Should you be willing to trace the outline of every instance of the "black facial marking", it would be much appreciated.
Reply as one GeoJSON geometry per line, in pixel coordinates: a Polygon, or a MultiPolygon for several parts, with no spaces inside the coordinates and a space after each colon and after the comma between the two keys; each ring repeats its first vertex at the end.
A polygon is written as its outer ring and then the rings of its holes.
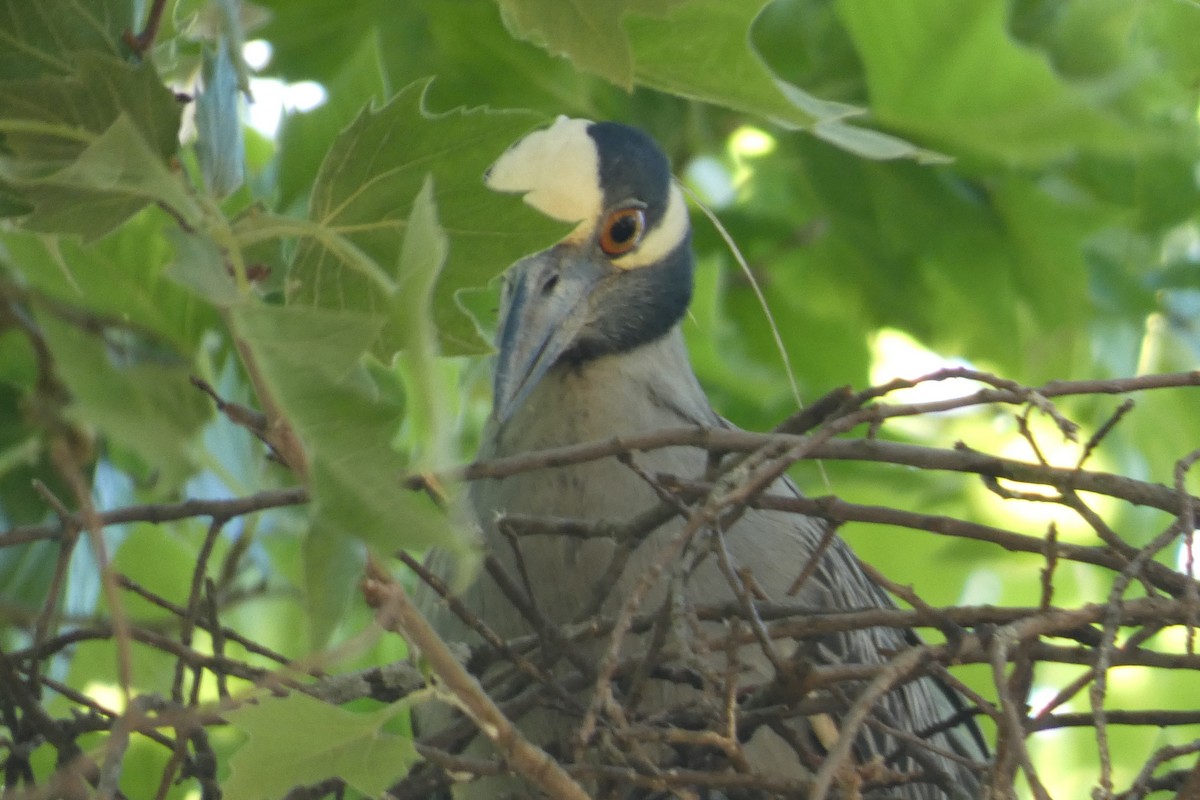
{"type": "Polygon", "coordinates": [[[650,266],[616,273],[616,278],[597,287],[593,305],[605,310],[587,326],[571,346],[560,358],[560,363],[578,365],[601,356],[625,352],[654,341],[667,334],[683,317],[691,300],[693,285],[691,244],[689,235],[679,246],[660,262],[650,266]]]}
{"type": "Polygon", "coordinates": [[[596,143],[599,160],[599,176],[604,192],[604,204],[607,209],[632,200],[645,204],[645,220],[647,232],[655,228],[665,213],[668,200],[671,177],[669,161],[652,138],[636,128],[612,122],[598,122],[589,126],[586,131],[596,143]]]}

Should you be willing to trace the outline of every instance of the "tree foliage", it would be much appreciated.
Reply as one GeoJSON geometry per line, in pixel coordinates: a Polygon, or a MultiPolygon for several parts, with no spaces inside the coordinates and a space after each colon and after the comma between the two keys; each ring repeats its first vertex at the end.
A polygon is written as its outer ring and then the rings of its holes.
{"type": "MultiPolygon", "coordinates": [[[[933,607],[1034,609],[1104,609],[1025,628],[1027,648],[990,666],[987,613],[961,617],[963,682],[1021,717],[1033,759],[1021,767],[1055,797],[1178,790],[1195,763],[1200,720],[1192,609],[1190,455],[1200,444],[1195,388],[1200,351],[1199,6],[1187,0],[979,0],[577,0],[259,0],[40,0],[0,0],[0,531],[0,747],[8,785],[35,797],[57,794],[140,797],[275,797],[305,782],[376,794],[419,758],[405,720],[421,677],[402,666],[403,640],[382,631],[355,590],[367,560],[437,544],[469,554],[470,534],[453,511],[458,483],[425,479],[425,493],[403,489],[402,475],[441,475],[471,456],[487,407],[486,344],[495,321],[497,274],[563,233],[515,199],[483,190],[482,172],[517,137],[559,114],[637,123],[662,142],[692,195],[720,219],[720,229],[696,212],[697,290],[686,332],[696,369],[718,410],[749,430],[767,430],[827,392],[957,366],[962,370],[860,396],[820,430],[883,441],[891,468],[832,441],[807,450],[793,471],[809,493],[848,501],[798,509],[835,519],[862,557],[933,607]],[[244,125],[247,107],[316,83],[324,103],[284,114],[273,132],[244,125]],[[998,466],[901,459],[901,446],[955,444],[999,458],[998,466]],[[1069,623],[1093,630],[1078,663],[1034,647],[1069,623]],[[1081,467],[1138,484],[1074,483],[1054,475],[1081,467]],[[968,536],[871,507],[975,524],[968,536]],[[268,44],[270,60],[253,70],[242,58],[247,40],[268,44]],[[1131,411],[1109,393],[1143,389],[1131,411]]],[[[956,636],[946,617],[917,617],[912,623],[956,636]]]]}

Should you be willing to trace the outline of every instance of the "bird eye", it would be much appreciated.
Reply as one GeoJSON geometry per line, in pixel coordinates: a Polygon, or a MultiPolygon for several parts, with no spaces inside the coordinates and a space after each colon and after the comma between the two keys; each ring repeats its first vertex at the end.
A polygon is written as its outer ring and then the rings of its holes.
{"type": "Polygon", "coordinates": [[[605,220],[600,232],[599,245],[602,251],[609,256],[619,256],[628,253],[639,243],[645,227],[645,216],[642,208],[628,207],[611,212],[605,220]]]}

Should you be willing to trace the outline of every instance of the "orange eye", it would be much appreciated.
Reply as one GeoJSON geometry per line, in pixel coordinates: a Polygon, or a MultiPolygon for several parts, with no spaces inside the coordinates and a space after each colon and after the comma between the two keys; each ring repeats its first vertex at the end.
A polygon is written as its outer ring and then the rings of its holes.
{"type": "Polygon", "coordinates": [[[600,231],[599,246],[605,254],[615,257],[628,253],[639,243],[645,228],[645,217],[642,208],[628,207],[611,212],[605,220],[600,231]]]}

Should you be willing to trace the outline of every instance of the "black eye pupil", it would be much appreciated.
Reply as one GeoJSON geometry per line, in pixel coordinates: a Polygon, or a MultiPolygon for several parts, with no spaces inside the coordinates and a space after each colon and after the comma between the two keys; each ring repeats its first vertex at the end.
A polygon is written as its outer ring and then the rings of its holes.
{"type": "Polygon", "coordinates": [[[612,224],[609,231],[609,236],[614,243],[621,244],[627,243],[637,234],[637,223],[636,218],[632,215],[618,217],[612,224]]]}

